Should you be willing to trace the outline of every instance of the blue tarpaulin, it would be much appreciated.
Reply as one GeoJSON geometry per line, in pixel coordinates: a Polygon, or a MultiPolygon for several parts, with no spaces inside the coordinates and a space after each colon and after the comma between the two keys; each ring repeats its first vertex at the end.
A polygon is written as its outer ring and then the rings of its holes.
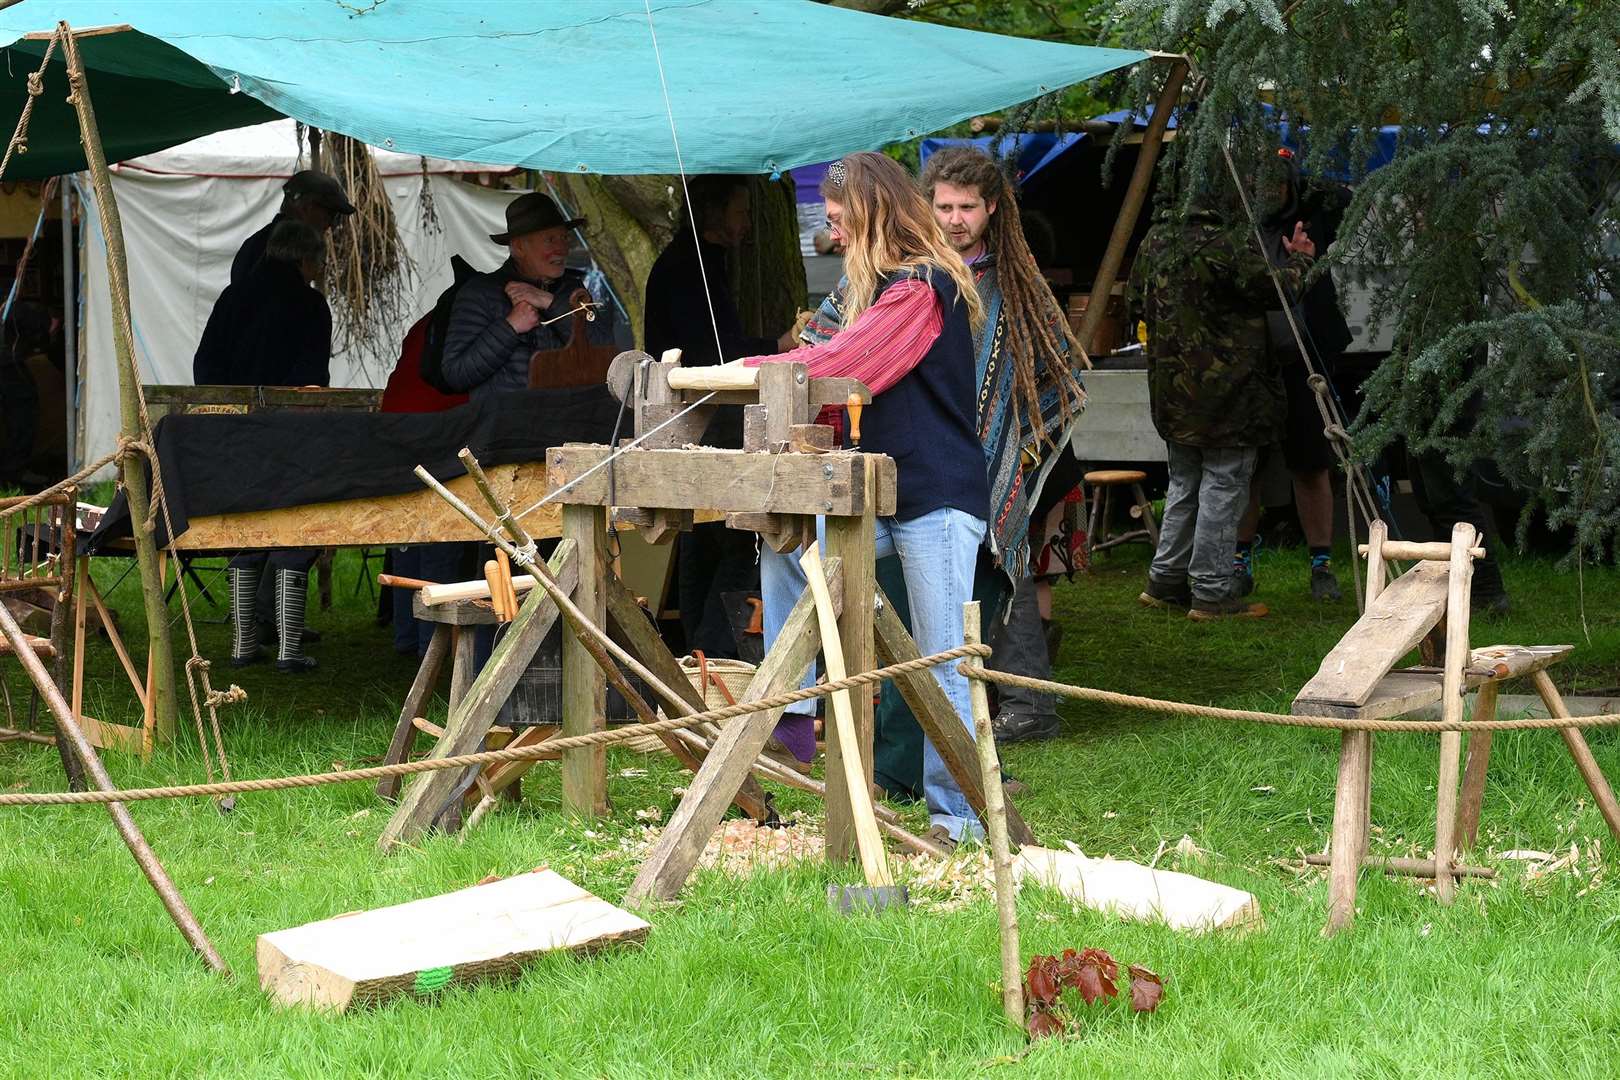
{"type": "MultiPolygon", "coordinates": [[[[926,134],[969,117],[1015,104],[1147,58],[1144,52],[1049,43],[874,16],[803,0],[390,0],[372,5],[324,0],[195,3],[168,0],[28,0],[0,12],[0,41],[7,52],[3,124],[9,128],[23,100],[22,81],[38,64],[46,42],[23,37],[66,19],[75,29],[126,28],[80,40],[110,157],[116,159],[279,113],[380,147],[444,158],[549,170],[631,173],[770,172],[926,134]],[[679,162],[669,116],[679,137],[679,162]]],[[[42,96],[26,172],[37,175],[78,152],[76,127],[61,135],[61,93],[42,96]]]]}

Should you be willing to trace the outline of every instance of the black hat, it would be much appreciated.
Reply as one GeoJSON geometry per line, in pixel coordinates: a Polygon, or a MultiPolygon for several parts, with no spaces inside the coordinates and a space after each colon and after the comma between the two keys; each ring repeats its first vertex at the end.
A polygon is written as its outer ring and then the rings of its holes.
{"type": "Polygon", "coordinates": [[[507,205],[505,212],[507,228],[505,232],[490,235],[491,240],[496,244],[508,245],[513,237],[557,227],[572,229],[585,224],[586,218],[567,219],[554,200],[542,193],[532,192],[516,198],[507,205]]]}
{"type": "Polygon", "coordinates": [[[326,173],[314,170],[303,170],[292,175],[283,187],[284,195],[292,198],[307,199],[319,203],[335,213],[343,215],[353,214],[355,210],[338,181],[326,173]]]}

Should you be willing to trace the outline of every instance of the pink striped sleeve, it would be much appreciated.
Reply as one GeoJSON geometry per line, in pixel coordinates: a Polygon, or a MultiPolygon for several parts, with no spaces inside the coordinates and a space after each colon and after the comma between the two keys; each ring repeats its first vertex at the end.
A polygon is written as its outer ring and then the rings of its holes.
{"type": "Polygon", "coordinates": [[[919,363],[941,332],[943,320],[939,302],[934,290],[924,281],[913,279],[894,283],[844,331],[823,344],[798,348],[786,353],[743,359],[744,364],[751,367],[764,362],[806,362],[812,376],[821,378],[840,377],[856,378],[868,387],[875,397],[893,386],[919,363]]]}

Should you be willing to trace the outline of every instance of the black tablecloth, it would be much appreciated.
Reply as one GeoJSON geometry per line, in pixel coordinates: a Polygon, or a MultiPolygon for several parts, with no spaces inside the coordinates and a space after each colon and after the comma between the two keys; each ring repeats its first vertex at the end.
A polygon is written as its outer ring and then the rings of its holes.
{"type": "MultiPolygon", "coordinates": [[[[171,415],[160,420],[153,434],[176,536],[184,533],[191,517],[284,508],[297,505],[398,494],[422,488],[413,468],[423,464],[436,478],[446,481],[465,473],[456,453],[467,446],[484,466],[543,460],[546,449],[569,442],[609,443],[620,406],[604,386],[562,390],[530,390],[492,396],[442,413],[388,414],[339,411],[265,411],[247,414],[171,415]]],[[[121,490],[88,543],[92,552],[108,541],[132,535],[127,504],[121,490]]],[[[160,515],[156,542],[168,542],[160,515]]]]}

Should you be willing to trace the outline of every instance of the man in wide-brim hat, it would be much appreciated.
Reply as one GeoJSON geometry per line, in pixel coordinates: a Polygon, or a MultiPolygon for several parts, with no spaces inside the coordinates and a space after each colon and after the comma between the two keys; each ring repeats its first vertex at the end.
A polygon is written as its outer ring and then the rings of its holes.
{"type": "MultiPolygon", "coordinates": [[[[493,242],[509,247],[510,257],[493,272],[473,277],[457,293],[445,341],[443,368],[447,382],[477,398],[493,393],[527,388],[532,353],[560,349],[568,343],[573,320],[560,318],[582,303],[595,303],[580,272],[566,267],[572,230],[584,224],[584,218],[567,218],[554,200],[541,193],[528,193],[507,205],[505,231],[490,235],[493,242]]],[[[611,306],[598,306],[588,330],[592,344],[613,345],[616,328],[611,306]]]]}

